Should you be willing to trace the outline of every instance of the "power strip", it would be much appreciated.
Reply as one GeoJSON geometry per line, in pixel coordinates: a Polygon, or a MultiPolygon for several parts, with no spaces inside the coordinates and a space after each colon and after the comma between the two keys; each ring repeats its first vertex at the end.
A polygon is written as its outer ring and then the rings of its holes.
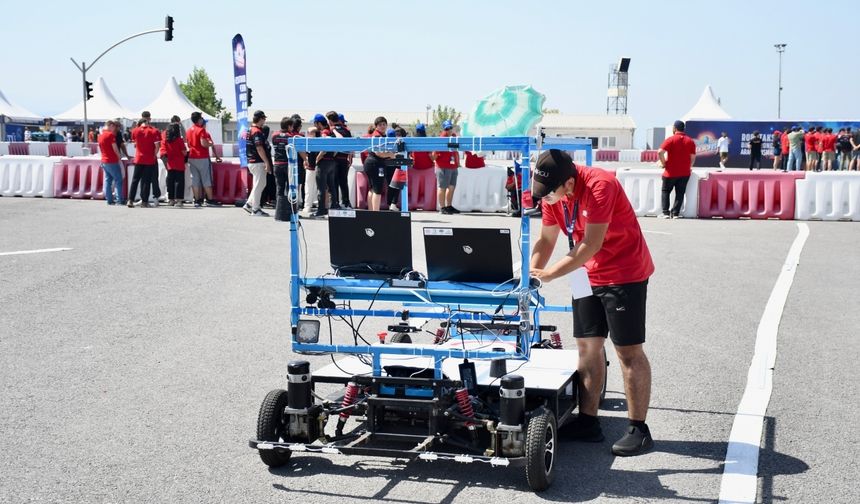
{"type": "Polygon", "coordinates": [[[423,280],[394,279],[390,279],[389,282],[391,287],[406,288],[424,288],[425,284],[423,280]]]}

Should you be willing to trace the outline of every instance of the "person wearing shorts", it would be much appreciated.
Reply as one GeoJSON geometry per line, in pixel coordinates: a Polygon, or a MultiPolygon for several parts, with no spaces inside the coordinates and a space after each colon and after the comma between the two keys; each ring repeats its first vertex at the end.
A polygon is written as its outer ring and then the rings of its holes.
{"type": "Polygon", "coordinates": [[[632,207],[620,182],[612,174],[601,169],[574,165],[570,155],[563,151],[552,149],[541,154],[536,164],[531,194],[535,202],[542,202],[542,224],[539,237],[533,248],[530,264],[531,275],[544,282],[564,277],[580,267],[586,268],[593,295],[573,300],[573,333],[579,352],[579,414],[568,431],[573,438],[591,442],[602,442],[604,438],[597,415],[601,391],[606,371],[603,349],[607,335],[611,338],[621,365],[628,408],[629,425],[624,436],[612,445],[612,453],[619,456],[638,455],[651,449],[654,443],[646,421],[651,389],[651,367],[644,351],[647,291],[648,281],[654,270],[653,261],[632,207]],[[559,234],[565,234],[569,254],[548,266],[559,234]]]}
{"type": "MultiPolygon", "coordinates": [[[[379,211],[381,208],[382,195],[385,187],[385,160],[394,157],[393,153],[379,152],[369,152],[363,163],[364,173],[368,180],[369,191],[368,198],[368,209],[372,211],[379,211]]],[[[386,117],[380,116],[375,118],[374,123],[374,128],[370,135],[372,137],[385,137],[388,129],[388,123],[386,117]]]]}
{"type": "Polygon", "coordinates": [[[816,149],[817,137],[814,128],[810,128],[809,131],[804,134],[804,139],[806,155],[806,164],[805,171],[815,170],[818,164],[819,159],[819,155],[816,149]]]}
{"type": "MultiPolygon", "coordinates": [[[[209,149],[214,146],[211,136],[205,128],[205,120],[200,112],[192,112],[191,117],[192,125],[187,132],[187,141],[189,153],[188,160],[194,198],[194,207],[202,206],[204,194],[207,206],[221,206],[213,199],[211,161],[209,149]]],[[[220,158],[216,156],[216,162],[221,162],[220,158]]]]}
{"type": "MultiPolygon", "coordinates": [[[[441,213],[448,215],[461,213],[452,204],[458,176],[459,166],[459,152],[455,151],[443,151],[439,152],[433,152],[431,156],[436,164],[437,194],[437,204],[441,213]]],[[[440,134],[440,137],[451,137],[456,136],[453,131],[453,123],[449,120],[445,120],[442,125],[443,130],[440,134]]]]}

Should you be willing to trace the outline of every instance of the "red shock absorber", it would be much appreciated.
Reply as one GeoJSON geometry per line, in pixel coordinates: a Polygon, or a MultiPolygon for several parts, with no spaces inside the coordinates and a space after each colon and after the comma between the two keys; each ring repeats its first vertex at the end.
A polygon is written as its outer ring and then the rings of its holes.
{"type": "MultiPolygon", "coordinates": [[[[353,405],[358,395],[359,389],[358,385],[352,382],[348,383],[342,403],[340,408],[346,408],[353,405]]],[[[351,409],[345,409],[339,413],[339,417],[336,429],[335,435],[340,437],[343,433],[343,428],[351,413],[351,409]]]]}
{"type": "MultiPolygon", "coordinates": [[[[470,418],[474,418],[474,412],[468,392],[468,390],[464,388],[455,391],[455,398],[458,404],[461,415],[470,418]]],[[[468,426],[472,424],[467,423],[468,426]]]]}
{"type": "Polygon", "coordinates": [[[444,329],[440,327],[436,329],[435,337],[434,340],[434,344],[439,344],[443,342],[445,335],[445,329],[444,329]]]}
{"type": "Polygon", "coordinates": [[[559,332],[555,331],[551,333],[550,338],[552,347],[556,349],[562,349],[563,347],[561,338],[559,332]]]}

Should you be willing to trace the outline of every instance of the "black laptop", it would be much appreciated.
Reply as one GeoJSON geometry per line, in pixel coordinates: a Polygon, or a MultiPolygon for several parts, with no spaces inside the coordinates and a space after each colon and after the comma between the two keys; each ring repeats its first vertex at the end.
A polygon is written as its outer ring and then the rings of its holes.
{"type": "Polygon", "coordinates": [[[400,277],[412,270],[411,217],[409,212],[376,212],[361,210],[330,210],[328,216],[330,253],[331,266],[339,276],[362,278],[395,278],[400,277]]]}
{"type": "Polygon", "coordinates": [[[513,279],[511,243],[511,230],[506,228],[458,228],[424,227],[424,238],[429,281],[446,281],[466,283],[489,283],[498,284],[513,279]]]}

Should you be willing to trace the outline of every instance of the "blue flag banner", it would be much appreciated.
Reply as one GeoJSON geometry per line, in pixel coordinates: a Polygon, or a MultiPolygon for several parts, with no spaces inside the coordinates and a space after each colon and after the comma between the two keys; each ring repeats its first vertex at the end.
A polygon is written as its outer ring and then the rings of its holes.
{"type": "Polygon", "coordinates": [[[244,41],[241,35],[237,34],[232,40],[232,46],[234,77],[237,117],[238,139],[238,147],[240,164],[243,168],[248,166],[246,145],[249,128],[247,102],[246,65],[246,54],[244,41]]]}

